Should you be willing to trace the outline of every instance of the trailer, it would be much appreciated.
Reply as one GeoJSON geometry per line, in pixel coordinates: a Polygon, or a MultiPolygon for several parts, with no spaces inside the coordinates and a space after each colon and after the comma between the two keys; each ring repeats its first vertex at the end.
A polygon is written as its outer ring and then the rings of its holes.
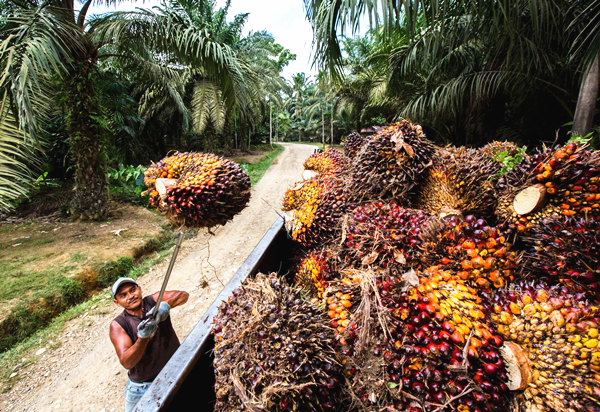
{"type": "Polygon", "coordinates": [[[217,314],[221,302],[227,300],[232,293],[248,277],[260,272],[265,273],[276,272],[284,274],[288,272],[296,244],[289,238],[284,226],[284,219],[279,217],[273,224],[204,314],[153,382],[151,386],[135,407],[136,412],[188,410],[191,404],[195,410],[212,411],[216,399],[214,389],[215,379],[213,367],[213,355],[214,341],[211,333],[213,317],[217,314]]]}

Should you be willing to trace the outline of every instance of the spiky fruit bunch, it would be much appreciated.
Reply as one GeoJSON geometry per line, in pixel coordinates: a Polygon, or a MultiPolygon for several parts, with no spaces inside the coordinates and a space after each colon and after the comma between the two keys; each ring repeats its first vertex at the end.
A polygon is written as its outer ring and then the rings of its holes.
{"type": "Polygon", "coordinates": [[[571,294],[565,287],[549,287],[542,284],[529,284],[519,283],[497,292],[493,299],[493,311],[492,320],[497,323],[499,332],[507,339],[519,345],[528,357],[528,363],[525,367],[527,379],[522,385],[526,387],[518,399],[521,408],[525,410],[580,411],[600,411],[600,384],[599,307],[590,305],[581,295],[571,294]]]}
{"type": "Polygon", "coordinates": [[[536,180],[544,185],[548,194],[551,195],[550,202],[560,207],[560,213],[566,216],[581,215],[585,214],[597,216],[600,212],[600,152],[590,150],[585,146],[575,143],[569,143],[564,146],[555,150],[550,158],[538,166],[536,180]]]}
{"type": "Polygon", "coordinates": [[[315,247],[323,244],[333,237],[338,229],[340,219],[352,204],[347,186],[344,180],[338,179],[329,179],[323,181],[321,189],[312,194],[307,201],[302,204],[299,208],[289,211],[286,215],[286,227],[292,238],[294,240],[306,247],[315,247]]]}
{"type": "Polygon", "coordinates": [[[518,258],[517,253],[512,248],[506,237],[501,230],[494,226],[489,226],[485,219],[478,219],[471,215],[467,215],[464,219],[454,216],[441,220],[440,224],[429,232],[425,231],[423,246],[425,250],[424,259],[427,265],[441,265],[445,268],[456,271],[457,276],[474,284],[483,289],[498,288],[514,280],[514,272],[518,258]]]}
{"type": "Polygon", "coordinates": [[[333,334],[326,321],[321,310],[303,299],[301,290],[289,286],[275,274],[266,275],[258,274],[255,279],[247,279],[242,287],[235,290],[227,302],[222,303],[214,320],[213,334],[215,338],[214,361],[216,383],[215,388],[216,396],[215,411],[241,411],[253,404],[256,409],[274,411],[335,411],[344,406],[340,396],[341,390],[342,368],[336,361],[333,334]]]}
{"type": "Polygon", "coordinates": [[[334,329],[335,339],[342,345],[347,345],[346,336],[344,335],[346,328],[350,326],[353,317],[353,313],[361,297],[361,284],[364,280],[363,271],[345,270],[340,273],[340,277],[331,280],[328,285],[323,294],[327,307],[327,315],[330,321],[330,327],[334,329]]]}
{"type": "Polygon", "coordinates": [[[350,164],[349,160],[343,153],[336,149],[332,148],[327,148],[325,151],[313,154],[306,159],[304,163],[304,168],[308,170],[312,170],[326,176],[334,176],[346,172],[350,164]]]}
{"type": "Polygon", "coordinates": [[[577,143],[569,143],[561,147],[553,148],[545,148],[529,161],[524,163],[524,167],[518,167],[517,171],[522,177],[514,180],[516,184],[509,177],[501,182],[500,190],[505,192],[499,199],[496,215],[501,223],[520,232],[524,233],[539,224],[541,220],[557,215],[572,216],[598,216],[600,212],[600,153],[577,143]],[[526,191],[531,189],[539,190],[538,203],[522,212],[516,209],[518,197],[526,191]],[[528,179],[523,181],[523,175],[528,179]]]}
{"type": "Polygon", "coordinates": [[[309,251],[301,260],[295,270],[294,283],[309,292],[311,296],[319,299],[323,298],[323,294],[329,283],[336,275],[334,270],[331,266],[332,258],[329,249],[325,248],[322,248],[309,251]]]}
{"type": "Polygon", "coordinates": [[[284,195],[282,209],[284,211],[296,210],[302,208],[305,203],[314,203],[320,198],[323,192],[329,184],[329,182],[319,178],[315,177],[308,180],[296,183],[293,187],[287,189],[284,195]]]}
{"type": "Polygon", "coordinates": [[[360,149],[364,144],[368,140],[358,133],[354,131],[349,134],[345,139],[343,144],[344,148],[344,154],[349,158],[354,158],[360,149]]]}
{"type": "Polygon", "coordinates": [[[398,266],[404,267],[418,264],[420,257],[420,238],[421,230],[427,222],[428,216],[425,212],[413,209],[406,209],[395,202],[385,202],[380,201],[363,204],[357,207],[344,218],[345,233],[341,236],[345,241],[345,249],[343,254],[347,262],[356,267],[363,265],[374,265],[384,268],[398,266]]]}
{"type": "Polygon", "coordinates": [[[514,142],[506,141],[492,141],[478,149],[481,153],[497,161],[501,160],[501,158],[509,157],[513,157],[520,151],[519,147],[514,142]]]}
{"type": "Polygon", "coordinates": [[[153,200],[158,208],[162,211],[174,222],[188,226],[207,227],[224,224],[230,220],[245,207],[250,198],[250,179],[246,172],[235,162],[211,154],[188,152],[169,156],[149,168],[146,172],[145,181],[150,191],[154,194],[156,178],[164,176],[176,180],[171,186],[167,188],[166,195],[153,200]]]}
{"type": "Polygon", "coordinates": [[[421,180],[422,175],[430,165],[434,149],[433,143],[426,139],[420,126],[412,124],[409,120],[405,119],[386,128],[369,139],[353,159],[352,166],[353,181],[357,195],[363,198],[376,197],[385,197],[406,198],[421,180]]]}
{"type": "Polygon", "coordinates": [[[490,217],[495,209],[497,195],[493,184],[501,168],[501,164],[477,149],[462,147],[447,147],[437,151],[433,161],[433,166],[427,171],[425,180],[419,189],[416,206],[432,214],[448,213],[473,214],[483,217],[490,217]]]}
{"type": "MultiPolygon", "coordinates": [[[[395,277],[383,277],[377,282],[381,305],[390,316],[385,327],[380,315],[372,312],[370,324],[372,330],[368,352],[361,359],[371,359],[366,366],[359,361],[352,382],[358,395],[369,410],[392,403],[397,410],[447,410],[470,411],[509,411],[507,399],[508,392],[505,366],[499,354],[502,339],[487,322],[485,309],[477,291],[449,272],[433,267],[420,277],[417,286],[407,288],[402,279],[395,277]],[[375,374],[382,383],[378,386],[385,388],[388,394],[383,394],[374,387],[360,387],[364,383],[373,382],[369,374],[375,374]],[[381,359],[380,368],[373,367],[377,358],[381,359]]],[[[361,317],[365,315],[359,313],[353,320],[359,325],[355,331],[359,336],[362,328],[361,317]]]]}
{"type": "Polygon", "coordinates": [[[533,229],[530,236],[523,239],[529,247],[527,264],[538,270],[542,274],[569,287],[570,290],[587,292],[589,297],[595,300],[600,297],[600,219],[591,217],[587,219],[582,217],[574,218],[557,217],[551,219],[547,219],[533,229]]]}

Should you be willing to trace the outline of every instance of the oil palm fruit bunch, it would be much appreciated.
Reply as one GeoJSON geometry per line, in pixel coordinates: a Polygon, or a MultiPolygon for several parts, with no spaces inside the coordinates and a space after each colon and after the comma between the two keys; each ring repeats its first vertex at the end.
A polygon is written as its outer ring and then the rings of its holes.
{"type": "Polygon", "coordinates": [[[520,351],[524,356],[519,356],[520,363],[511,386],[522,390],[517,397],[520,410],[555,411],[600,411],[600,349],[598,345],[600,312],[598,307],[588,303],[581,294],[570,293],[566,288],[558,285],[548,286],[542,283],[525,283],[521,282],[497,291],[493,297],[491,318],[497,325],[498,332],[516,348],[509,351],[510,356],[520,351]]]}
{"type": "Polygon", "coordinates": [[[344,346],[348,345],[347,338],[352,341],[355,337],[354,333],[346,334],[346,328],[351,328],[356,329],[356,324],[351,325],[353,318],[353,313],[356,309],[357,305],[361,298],[361,286],[365,277],[363,271],[349,270],[343,270],[338,277],[331,279],[328,284],[323,293],[323,299],[326,303],[327,315],[329,319],[329,325],[334,331],[334,336],[339,345],[344,346]]]}
{"type": "Polygon", "coordinates": [[[292,239],[306,247],[315,247],[323,244],[334,237],[337,232],[340,220],[346,211],[353,204],[348,190],[347,183],[342,179],[325,179],[321,181],[321,189],[311,193],[307,201],[303,203],[300,207],[287,213],[286,218],[286,227],[291,235],[292,239]]]}
{"type": "Polygon", "coordinates": [[[479,219],[471,214],[462,219],[456,215],[441,220],[439,225],[431,231],[424,230],[422,246],[424,250],[423,259],[426,266],[439,265],[456,272],[457,276],[483,289],[500,288],[514,280],[514,274],[519,256],[501,230],[494,226],[489,225],[485,219],[479,219]]]}
{"type": "Polygon", "coordinates": [[[284,195],[282,207],[282,211],[290,211],[300,209],[306,202],[315,202],[321,195],[328,185],[328,182],[317,177],[313,177],[313,178],[297,183],[293,186],[287,189],[284,195]]]}
{"type": "MultiPolygon", "coordinates": [[[[383,277],[378,284],[382,304],[391,316],[386,332],[377,320],[371,321],[373,329],[369,346],[369,356],[381,359],[380,368],[372,368],[375,363],[372,359],[368,368],[356,366],[356,375],[351,378],[355,391],[365,405],[365,409],[373,410],[391,404],[396,410],[427,411],[442,410],[473,411],[509,411],[508,377],[499,351],[503,342],[487,319],[487,312],[476,290],[448,271],[432,266],[418,280],[418,285],[407,290],[400,277],[383,277]],[[369,387],[359,386],[374,381],[365,375],[374,374],[385,381],[378,386],[385,388],[388,393],[384,395],[373,386],[369,387]]],[[[357,316],[355,322],[361,324],[357,316]]]]}
{"type": "Polygon", "coordinates": [[[145,181],[151,192],[158,187],[157,176],[165,176],[169,179],[173,179],[158,203],[158,208],[162,211],[174,222],[188,226],[209,227],[226,223],[245,207],[250,198],[250,179],[246,172],[236,163],[212,154],[188,152],[175,154],[167,157],[149,168],[146,172],[145,181]]]}
{"type": "Polygon", "coordinates": [[[274,274],[258,274],[255,278],[246,280],[240,288],[236,289],[228,300],[222,303],[214,319],[213,331],[215,342],[214,357],[216,401],[214,411],[268,410],[273,411],[335,411],[342,407],[341,395],[342,367],[336,360],[333,334],[321,309],[304,300],[301,290],[287,285],[285,280],[274,274]]]}
{"type": "Polygon", "coordinates": [[[354,158],[362,146],[363,146],[367,139],[354,130],[344,139],[343,148],[344,146],[344,154],[350,159],[354,158]]]}
{"type": "Polygon", "coordinates": [[[394,201],[389,202],[377,201],[363,204],[357,207],[344,218],[345,232],[342,236],[345,247],[343,254],[350,265],[357,267],[364,265],[377,266],[384,268],[399,266],[400,268],[417,265],[420,260],[421,229],[427,224],[428,214],[420,210],[404,208],[394,201]]]}
{"type": "Polygon", "coordinates": [[[558,215],[570,216],[591,215],[597,216],[600,212],[600,194],[599,190],[600,170],[600,155],[599,151],[589,150],[586,145],[575,142],[570,142],[563,146],[554,148],[546,148],[539,153],[547,155],[539,162],[539,157],[528,164],[535,166],[529,175],[529,179],[520,185],[511,185],[515,188],[501,197],[496,212],[499,220],[506,222],[512,227],[521,232],[526,232],[536,225],[543,219],[558,215]]]}
{"type": "Polygon", "coordinates": [[[374,198],[393,197],[404,200],[412,194],[411,190],[420,182],[423,174],[431,164],[431,159],[434,153],[434,144],[424,137],[421,126],[412,124],[407,118],[397,123],[391,125],[369,138],[354,158],[352,164],[352,175],[356,193],[362,199],[374,198]]]}
{"type": "Polygon", "coordinates": [[[501,168],[501,164],[477,149],[462,147],[446,147],[437,151],[433,161],[433,166],[426,171],[424,183],[420,187],[416,202],[416,206],[432,214],[449,213],[456,213],[464,215],[473,214],[483,217],[491,217],[495,208],[497,196],[494,185],[494,180],[501,168]]]}
{"type": "Polygon", "coordinates": [[[315,171],[326,176],[335,176],[348,170],[350,163],[349,159],[344,154],[338,150],[333,148],[327,148],[325,151],[313,154],[306,159],[303,164],[305,169],[315,171]]]}
{"type": "Polygon", "coordinates": [[[502,158],[507,156],[511,157],[516,155],[520,150],[519,146],[517,146],[514,142],[508,141],[492,141],[479,148],[478,150],[485,155],[493,159],[498,160],[502,157],[502,158]]]}
{"type": "Polygon", "coordinates": [[[310,296],[321,300],[326,289],[332,279],[336,277],[336,273],[332,265],[333,262],[332,253],[327,247],[323,247],[307,252],[298,264],[295,270],[294,283],[298,286],[309,292],[310,296]]]}
{"type": "Polygon", "coordinates": [[[585,292],[591,300],[597,301],[600,295],[600,218],[573,217],[567,218],[561,216],[544,220],[541,224],[532,229],[530,236],[524,237],[524,242],[528,247],[527,264],[538,271],[543,275],[568,287],[572,291],[585,292]]]}

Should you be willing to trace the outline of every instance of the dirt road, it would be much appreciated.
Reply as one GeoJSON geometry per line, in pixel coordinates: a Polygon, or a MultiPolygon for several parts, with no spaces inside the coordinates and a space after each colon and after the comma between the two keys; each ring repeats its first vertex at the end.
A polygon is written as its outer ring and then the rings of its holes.
{"type": "MultiPolygon", "coordinates": [[[[60,336],[50,346],[37,350],[38,362],[18,371],[19,381],[10,392],[0,395],[0,411],[123,411],[123,391],[126,380],[126,370],[120,365],[108,336],[109,323],[121,310],[113,304],[107,290],[106,299],[83,315],[68,322],[60,336]]],[[[172,320],[180,340],[184,339],[224,286],[277,218],[284,192],[290,185],[301,179],[302,163],[314,150],[315,146],[284,144],[285,148],[252,191],[250,203],[245,209],[226,225],[213,230],[214,235],[204,232],[184,241],[169,281],[169,289],[187,290],[191,295],[188,303],[172,310],[172,320]]],[[[138,279],[145,295],[159,290],[169,261],[156,266],[146,275],[138,279]]]]}

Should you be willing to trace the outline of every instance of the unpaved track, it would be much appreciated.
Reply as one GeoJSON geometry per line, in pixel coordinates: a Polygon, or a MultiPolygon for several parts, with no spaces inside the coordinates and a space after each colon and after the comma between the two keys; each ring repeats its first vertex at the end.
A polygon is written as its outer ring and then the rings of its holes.
{"type": "MultiPolygon", "coordinates": [[[[34,364],[18,371],[19,381],[10,392],[0,395],[0,411],[123,411],[123,391],[126,380],[126,370],[120,365],[108,336],[109,323],[121,310],[112,303],[107,290],[107,299],[78,318],[68,322],[61,336],[57,337],[53,345],[38,351],[39,360],[34,364]]],[[[187,304],[172,310],[172,322],[182,342],[231,277],[277,218],[285,190],[301,178],[303,161],[313,152],[315,146],[305,145],[283,144],[285,148],[253,189],[249,205],[229,223],[213,231],[214,236],[204,231],[193,238],[184,240],[169,281],[168,289],[186,290],[191,294],[187,304]]],[[[167,259],[138,280],[145,295],[159,290],[168,264],[167,259]]]]}

